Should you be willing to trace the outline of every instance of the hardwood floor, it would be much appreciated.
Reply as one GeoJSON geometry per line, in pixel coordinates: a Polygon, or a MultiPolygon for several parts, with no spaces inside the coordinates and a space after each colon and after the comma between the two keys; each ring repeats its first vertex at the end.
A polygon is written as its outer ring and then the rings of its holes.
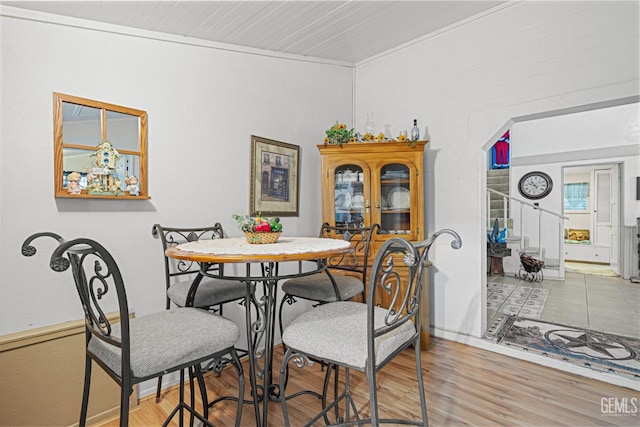
{"type": "MultiPolygon", "coordinates": [[[[423,370],[430,425],[435,426],[508,426],[605,426],[640,425],[640,392],[535,364],[444,339],[432,338],[430,350],[422,353],[423,370]],[[628,414],[620,414],[624,408],[628,414]]],[[[380,390],[378,396],[381,417],[416,416],[420,413],[414,374],[413,350],[402,354],[382,371],[379,377],[380,390]]],[[[131,413],[130,426],[160,426],[177,401],[177,389],[166,391],[160,404],[155,403],[154,396],[141,400],[139,409],[131,413]]],[[[303,389],[321,390],[323,373],[317,365],[292,370],[288,394],[303,389]]],[[[288,407],[293,427],[301,425],[321,408],[319,400],[309,395],[290,400],[288,407]]],[[[237,391],[235,371],[227,368],[220,377],[209,374],[206,381],[210,397],[233,394],[237,391]]],[[[232,426],[235,419],[235,401],[219,403],[211,412],[209,419],[218,426],[232,426]]],[[[362,373],[352,372],[352,386],[357,404],[363,415],[368,414],[368,389],[362,373]]],[[[269,426],[283,426],[280,404],[272,401],[269,408],[269,426]]],[[[245,403],[242,418],[242,426],[255,425],[253,406],[245,403]]],[[[274,371],[280,370],[281,349],[276,347],[274,371]]],[[[118,426],[116,419],[99,425],[103,427],[118,426]]]]}

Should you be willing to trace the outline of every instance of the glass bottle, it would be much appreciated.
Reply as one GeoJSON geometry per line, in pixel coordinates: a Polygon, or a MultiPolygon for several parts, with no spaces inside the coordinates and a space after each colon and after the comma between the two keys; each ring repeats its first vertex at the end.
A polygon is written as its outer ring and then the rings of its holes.
{"type": "Polygon", "coordinates": [[[418,141],[419,139],[419,133],[420,133],[419,129],[417,125],[417,119],[414,119],[414,123],[412,128],[411,131],[411,139],[414,141],[418,141]]]}
{"type": "Polygon", "coordinates": [[[392,138],[391,127],[391,125],[389,124],[385,124],[384,126],[385,130],[384,132],[385,138],[392,138]]]}
{"type": "Polygon", "coordinates": [[[365,123],[364,128],[365,133],[370,133],[368,134],[374,135],[375,129],[375,124],[373,120],[373,113],[367,113],[367,118],[365,123]]]}

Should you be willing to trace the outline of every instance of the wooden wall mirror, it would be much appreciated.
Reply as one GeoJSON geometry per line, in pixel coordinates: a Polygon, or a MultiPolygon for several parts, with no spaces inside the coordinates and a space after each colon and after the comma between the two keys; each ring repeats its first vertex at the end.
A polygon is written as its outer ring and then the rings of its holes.
{"type": "Polygon", "coordinates": [[[67,198],[148,199],[147,184],[147,113],[144,111],[53,92],[54,110],[54,166],[55,196],[67,198]]]}

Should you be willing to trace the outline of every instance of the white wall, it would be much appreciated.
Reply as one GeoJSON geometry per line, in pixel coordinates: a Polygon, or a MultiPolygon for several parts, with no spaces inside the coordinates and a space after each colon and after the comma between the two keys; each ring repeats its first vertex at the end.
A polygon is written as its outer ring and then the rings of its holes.
{"type": "Polygon", "coordinates": [[[618,106],[516,123],[513,127],[512,138],[512,149],[511,188],[512,194],[517,194],[517,184],[520,177],[531,170],[537,164],[546,164],[552,168],[551,175],[554,182],[554,190],[547,198],[540,200],[540,206],[561,213],[563,208],[562,187],[562,166],[569,166],[593,164],[622,163],[623,167],[621,173],[621,195],[624,195],[623,225],[632,226],[636,224],[636,219],[640,213],[640,201],[636,201],[636,177],[640,175],[640,107],[638,103],[618,106]]]}
{"type": "Polygon", "coordinates": [[[507,3],[481,19],[474,20],[412,43],[395,52],[358,64],[356,68],[356,124],[359,128],[364,124],[367,112],[373,112],[379,126],[390,123],[394,134],[401,129],[410,127],[412,119],[417,118],[422,129],[428,125],[431,142],[427,146],[425,165],[426,211],[427,232],[431,233],[441,228],[454,228],[464,240],[461,251],[452,251],[444,238],[432,251],[433,272],[431,303],[431,323],[437,335],[445,335],[450,332],[480,336],[485,322],[486,290],[486,235],[483,220],[486,155],[482,147],[490,147],[504,131],[504,124],[514,117],[637,95],[639,91],[638,67],[639,47],[638,2],[529,2],[507,3]]]}
{"type": "Polygon", "coordinates": [[[39,242],[40,252],[32,259],[20,255],[21,242],[31,233],[48,230],[70,238],[88,235],[103,243],[117,259],[127,284],[130,304],[139,315],[164,309],[164,277],[160,242],[150,235],[153,223],[178,226],[203,225],[220,221],[229,235],[241,235],[230,215],[245,212],[249,210],[250,138],[252,134],[301,146],[300,216],[282,219],[285,235],[316,235],[321,222],[320,158],[316,145],[324,139],[324,130],[337,120],[349,123],[352,117],[352,68],[282,57],[211,48],[187,38],[170,38],[147,32],[135,32],[141,37],[114,33],[125,29],[102,25],[99,32],[74,26],[82,21],[48,16],[45,22],[31,21],[29,12],[3,7],[0,19],[0,110],[0,335],[83,317],[69,274],[56,274],[48,268],[48,258],[54,242],[39,242]],[[53,160],[52,95],[54,91],[148,111],[149,201],[78,200],[53,198],[53,160]]]}

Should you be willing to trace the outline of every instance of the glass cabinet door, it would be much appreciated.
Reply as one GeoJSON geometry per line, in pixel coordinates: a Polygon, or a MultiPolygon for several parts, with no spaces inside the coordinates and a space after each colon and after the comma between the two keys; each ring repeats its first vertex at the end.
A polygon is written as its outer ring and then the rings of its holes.
{"type": "Polygon", "coordinates": [[[336,226],[360,222],[364,224],[365,220],[365,215],[369,212],[368,197],[365,197],[365,172],[362,167],[354,164],[346,164],[335,167],[334,184],[335,195],[334,212],[334,218],[336,226]]]}
{"type": "Polygon", "coordinates": [[[411,225],[415,218],[412,218],[412,200],[411,171],[409,165],[398,163],[392,163],[382,166],[380,172],[380,177],[379,200],[376,204],[376,211],[380,213],[381,234],[387,234],[410,235],[412,229],[411,225]]]}

